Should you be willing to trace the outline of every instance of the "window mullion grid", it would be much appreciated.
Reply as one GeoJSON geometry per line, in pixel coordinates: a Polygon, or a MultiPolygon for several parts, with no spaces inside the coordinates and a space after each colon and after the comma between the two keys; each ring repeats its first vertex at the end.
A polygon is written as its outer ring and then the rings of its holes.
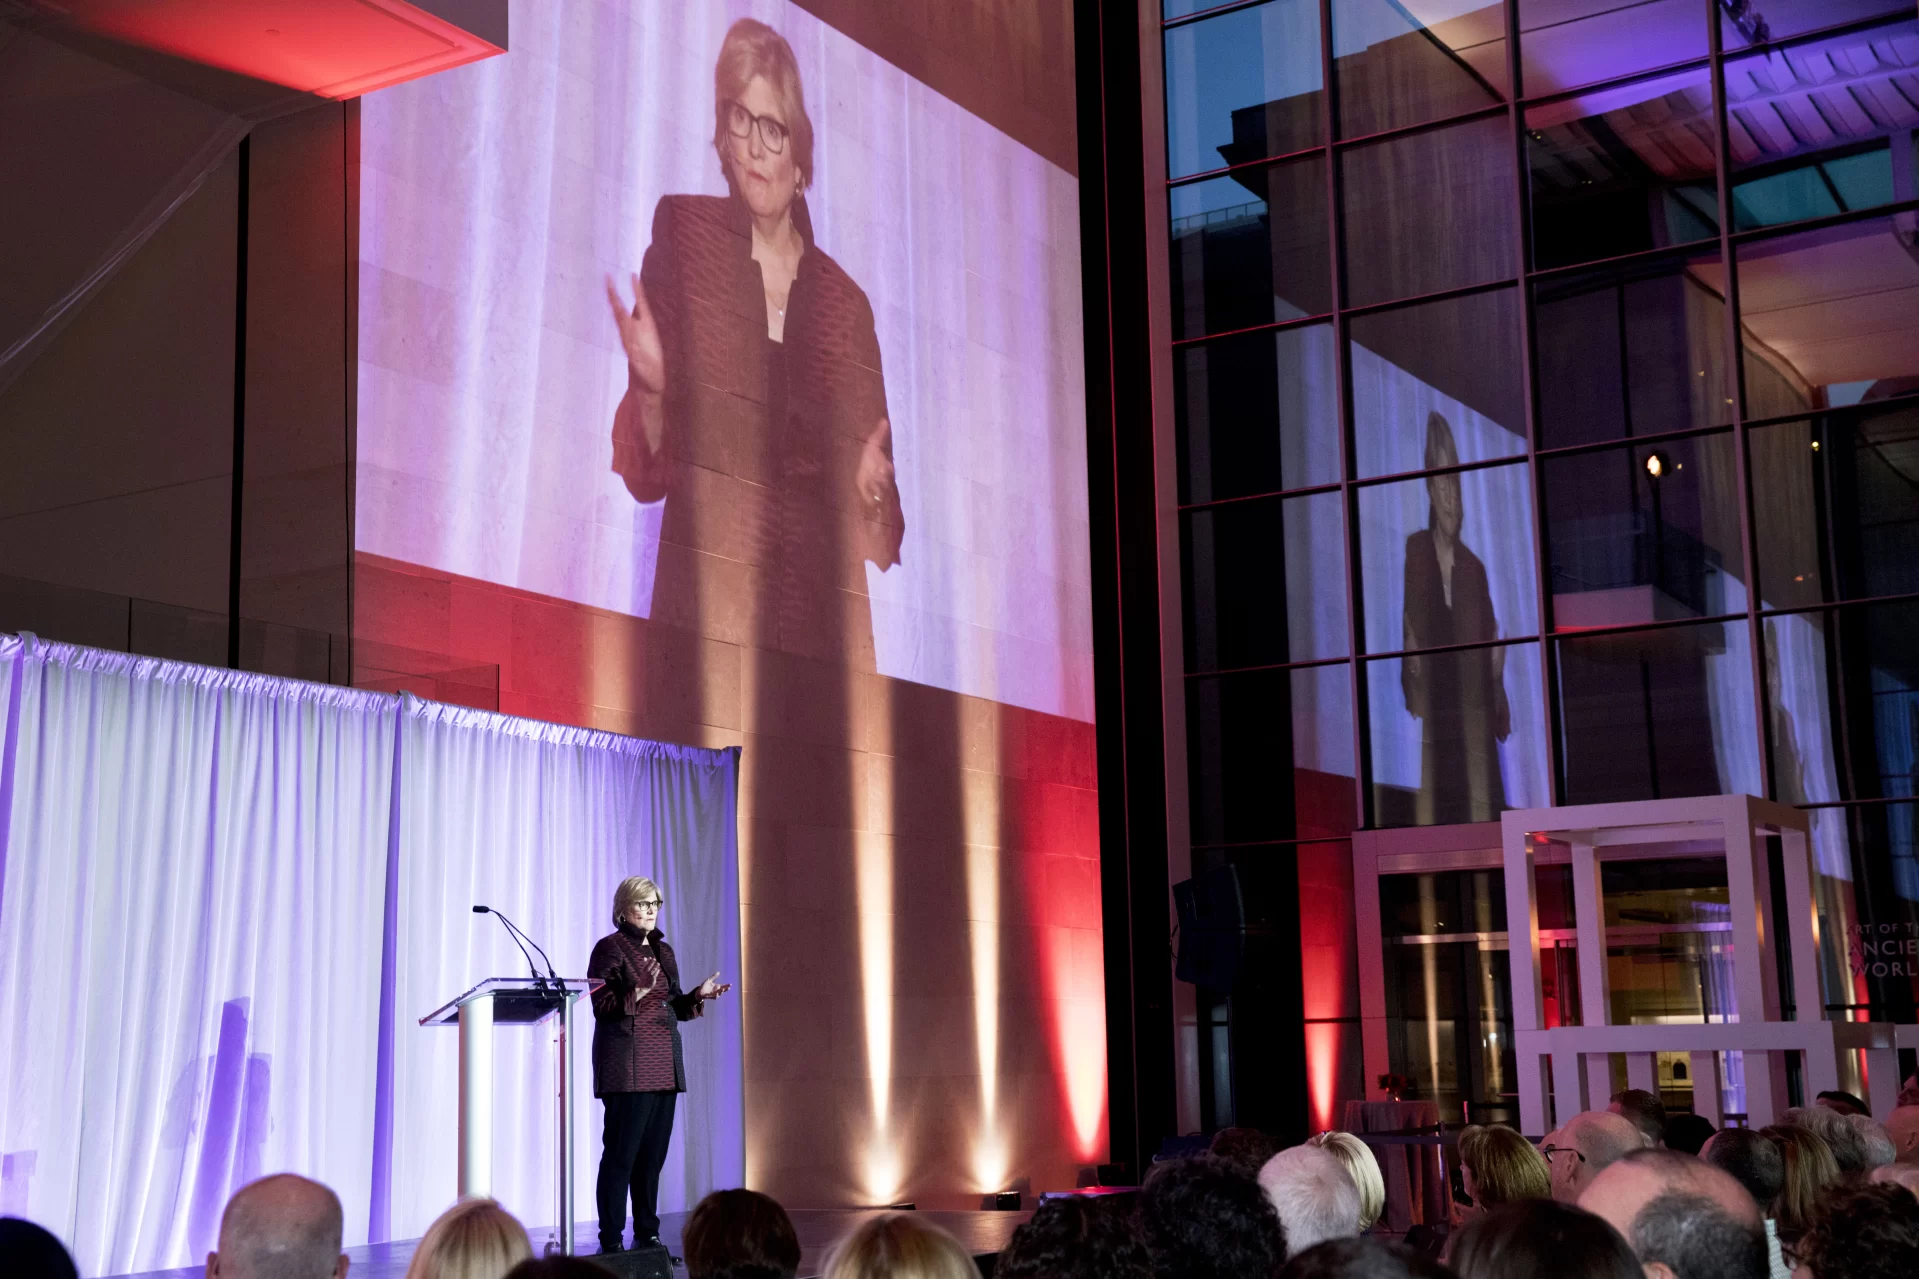
{"type": "Polygon", "coordinates": [[[1735,481],[1738,493],[1748,635],[1760,793],[1770,799],[1775,793],[1770,747],[1768,695],[1765,678],[1765,636],[1760,624],[1755,519],[1751,479],[1750,442],[1743,362],[1743,321],[1740,304],[1740,288],[1733,236],[1733,199],[1723,32],[1716,5],[1708,4],[1709,44],[1720,250],[1725,280],[1725,342],[1733,403],[1735,481]]]}
{"type": "Polygon", "coordinates": [[[1566,790],[1560,751],[1561,707],[1555,694],[1557,660],[1552,607],[1550,559],[1546,534],[1545,494],[1540,459],[1541,437],[1535,369],[1537,340],[1531,278],[1533,264],[1530,247],[1530,180],[1524,110],[1518,0],[1505,0],[1507,70],[1509,87],[1509,135],[1512,139],[1514,220],[1520,279],[1522,405],[1525,417],[1529,479],[1532,492],[1536,605],[1540,658],[1540,695],[1544,721],[1544,752],[1549,804],[1561,804],[1566,790]]]}
{"type": "Polygon", "coordinates": [[[1327,159],[1326,205],[1329,233],[1335,383],[1342,457],[1341,486],[1347,607],[1350,716],[1354,751],[1354,809],[1356,829],[1370,826],[1371,765],[1368,744],[1368,701],[1362,652],[1363,612],[1357,501],[1354,480],[1357,470],[1350,367],[1346,338],[1343,220],[1341,216],[1340,156],[1333,147],[1338,134],[1338,102],[1333,51],[1333,0],[1319,0],[1324,135],[1327,159]]]}

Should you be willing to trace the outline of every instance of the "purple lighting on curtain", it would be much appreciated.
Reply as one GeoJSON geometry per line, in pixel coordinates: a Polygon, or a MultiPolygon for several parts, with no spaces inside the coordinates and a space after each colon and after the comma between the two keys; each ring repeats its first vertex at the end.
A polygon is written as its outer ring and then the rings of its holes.
{"type": "Polygon", "coordinates": [[[379,1028],[375,1082],[375,1110],[368,1238],[371,1242],[391,1239],[391,1189],[393,1134],[393,1079],[395,1016],[395,973],[396,963],[401,775],[400,720],[396,715],[394,728],[393,769],[384,883],[379,1028]]]}
{"type": "Polygon", "coordinates": [[[195,1255],[212,1249],[217,1241],[219,1219],[229,1192],[234,1187],[233,1166],[245,1086],[248,1018],[246,999],[232,999],[223,1006],[217,1053],[214,1059],[198,1172],[195,1181],[189,1231],[195,1255]]]}
{"type": "MultiPolygon", "coordinates": [[[[0,636],[0,683],[8,726],[0,785],[0,1037],[13,1052],[0,1102],[0,1203],[66,1240],[86,1276],[186,1266],[212,1246],[231,1191],[267,1171],[294,1171],[331,1185],[346,1207],[347,1244],[417,1236],[454,1198],[456,1035],[417,1025],[418,1016],[481,979],[515,970],[495,929],[473,927],[472,900],[499,902],[579,974],[621,877],[650,872],[667,888],[678,949],[702,971],[740,972],[735,798],[738,753],[671,746],[335,687],[0,636]]],[[[690,1028],[686,1056],[690,1088],[662,1186],[662,1208],[675,1209],[745,1176],[739,1002],[730,1000],[690,1028]]],[[[552,1028],[501,1028],[496,1044],[496,1196],[532,1226],[551,1221],[554,1133],[552,1028]]],[[[576,1073],[576,1181],[589,1205],[598,1109],[585,1068],[576,1073]]],[[[584,1058],[592,1018],[582,1016],[575,1061],[584,1058]]]]}

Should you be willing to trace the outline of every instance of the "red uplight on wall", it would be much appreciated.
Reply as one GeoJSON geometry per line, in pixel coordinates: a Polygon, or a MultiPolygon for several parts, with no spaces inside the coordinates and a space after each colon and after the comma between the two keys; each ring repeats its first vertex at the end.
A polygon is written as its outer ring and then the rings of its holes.
{"type": "Polygon", "coordinates": [[[1310,1023],[1305,1026],[1309,1119],[1313,1132],[1327,1131],[1337,1127],[1336,1114],[1341,1045],[1339,1036],[1344,1028],[1341,1023],[1310,1023]]]}
{"type": "Polygon", "coordinates": [[[1020,846],[1048,851],[1023,857],[1026,896],[1038,906],[1038,983],[1058,1100],[1067,1117],[1074,1158],[1084,1165],[1106,1159],[1107,1097],[1104,971],[1097,830],[1090,792],[1063,786],[1043,786],[1026,789],[1012,818],[1020,846]]]}

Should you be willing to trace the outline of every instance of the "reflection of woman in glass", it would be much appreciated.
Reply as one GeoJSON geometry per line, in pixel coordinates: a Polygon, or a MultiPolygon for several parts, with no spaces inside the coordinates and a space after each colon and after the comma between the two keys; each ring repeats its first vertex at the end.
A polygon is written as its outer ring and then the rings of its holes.
{"type": "MultiPolygon", "coordinates": [[[[1503,684],[1504,647],[1406,657],[1402,669],[1402,689],[1408,711],[1422,722],[1422,771],[1418,818],[1423,824],[1494,820],[1506,805],[1497,744],[1510,736],[1510,710],[1503,684]]],[[[1428,478],[1429,526],[1410,535],[1406,543],[1404,579],[1404,648],[1412,650],[1488,642],[1499,636],[1485,565],[1460,539],[1464,516],[1460,478],[1457,472],[1428,478]]],[[[1435,411],[1428,416],[1424,460],[1427,469],[1457,465],[1458,456],[1450,424],[1435,411]]]]}
{"type": "Polygon", "coordinates": [[[874,668],[863,560],[887,567],[898,562],[904,524],[891,459],[891,434],[872,308],[860,287],[814,243],[804,192],[812,180],[814,138],[792,49],[776,30],[744,18],[729,28],[716,63],[714,141],[730,196],[669,195],[660,200],[630,309],[610,279],[607,292],[629,366],[629,383],[613,423],[613,466],[636,501],[665,503],[650,619],[836,661],[847,648],[855,666],[874,668]]]}

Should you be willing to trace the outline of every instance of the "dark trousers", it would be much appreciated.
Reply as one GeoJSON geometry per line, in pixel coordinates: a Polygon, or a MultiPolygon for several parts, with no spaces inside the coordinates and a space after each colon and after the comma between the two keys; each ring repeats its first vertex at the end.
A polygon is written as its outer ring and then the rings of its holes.
{"type": "Polygon", "coordinates": [[[626,1218],[625,1202],[630,1192],[634,1219],[636,1245],[659,1233],[657,1206],[659,1180],[672,1132],[677,1091],[659,1091],[609,1093],[602,1097],[605,1108],[602,1158],[597,1179],[597,1202],[601,1248],[619,1248],[626,1218]]]}

